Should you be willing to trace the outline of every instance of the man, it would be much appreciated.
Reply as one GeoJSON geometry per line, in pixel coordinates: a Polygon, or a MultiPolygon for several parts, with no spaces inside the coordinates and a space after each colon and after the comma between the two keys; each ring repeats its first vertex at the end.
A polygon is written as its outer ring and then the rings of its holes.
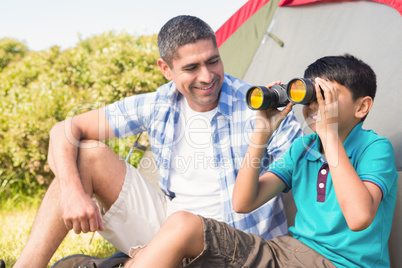
{"type": "MultiPolygon", "coordinates": [[[[160,57],[158,64],[165,77],[172,82],[162,86],[154,93],[132,96],[98,110],[91,111],[68,119],[55,125],[50,132],[49,162],[55,176],[40,208],[27,243],[15,267],[45,267],[70,229],[77,233],[98,231],[117,248],[127,254],[130,249],[146,245],[152,238],[169,215],[178,210],[185,210],[226,222],[232,226],[247,232],[258,234],[267,239],[286,233],[287,226],[281,195],[255,212],[246,215],[236,214],[232,209],[231,198],[236,176],[248,146],[249,135],[252,131],[255,113],[247,108],[244,97],[249,84],[225,74],[213,31],[206,23],[197,18],[189,16],[178,16],[167,22],[160,31],[158,38],[160,57]],[[123,161],[109,148],[99,141],[117,136],[119,138],[137,134],[143,131],[147,131],[159,172],[159,184],[165,195],[158,194],[134,168],[123,161]],[[103,206],[101,214],[91,196],[96,196],[103,206]]],[[[291,112],[278,128],[270,142],[264,155],[264,166],[281,155],[301,132],[299,124],[291,112]]]]}

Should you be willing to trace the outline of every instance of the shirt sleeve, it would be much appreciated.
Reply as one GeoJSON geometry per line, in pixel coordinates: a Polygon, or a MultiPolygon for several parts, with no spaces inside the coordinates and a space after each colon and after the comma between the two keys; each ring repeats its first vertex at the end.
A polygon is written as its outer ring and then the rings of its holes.
{"type": "Polygon", "coordinates": [[[368,146],[365,151],[359,159],[359,163],[356,168],[356,172],[363,181],[369,181],[377,185],[382,191],[384,196],[388,194],[391,190],[394,184],[398,177],[395,162],[394,150],[390,142],[386,138],[382,137],[382,138],[377,140],[368,146]]]}
{"type": "Polygon", "coordinates": [[[268,144],[267,150],[268,154],[272,160],[277,160],[288,150],[295,139],[303,135],[303,133],[300,127],[300,124],[296,118],[294,114],[294,110],[292,110],[283,121],[278,128],[273,134],[268,144]]]}
{"type": "Polygon", "coordinates": [[[151,112],[155,104],[155,100],[156,92],[152,92],[154,93],[141,94],[128,97],[121,100],[108,105],[104,109],[105,113],[110,126],[113,130],[117,138],[122,138],[135,135],[148,129],[148,122],[150,122],[151,112]]]}
{"type": "Polygon", "coordinates": [[[271,172],[278,176],[285,184],[286,186],[284,192],[289,192],[292,188],[292,177],[294,165],[294,161],[298,161],[292,157],[292,153],[294,149],[295,144],[292,144],[288,150],[278,159],[273,162],[269,167],[267,171],[267,172],[271,172]]]}

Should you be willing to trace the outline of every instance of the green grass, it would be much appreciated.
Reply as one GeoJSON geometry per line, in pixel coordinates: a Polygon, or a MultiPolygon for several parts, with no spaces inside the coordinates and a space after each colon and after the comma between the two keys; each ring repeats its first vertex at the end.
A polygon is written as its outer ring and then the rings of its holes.
{"type": "MultiPolygon", "coordinates": [[[[42,199],[46,191],[46,186],[37,184],[29,174],[23,173],[26,175],[5,177],[0,173],[0,259],[4,260],[7,268],[12,267],[21,253],[26,242],[33,222],[42,199]]],[[[49,268],[58,260],[64,257],[75,254],[84,254],[103,258],[109,256],[118,250],[97,233],[90,233],[77,235],[73,232],[70,232],[52,258],[48,265],[49,268]]],[[[120,140],[119,143],[114,140],[109,140],[107,143],[121,155],[126,156],[136,137],[132,137],[124,140],[120,140]]],[[[140,160],[144,153],[138,150],[134,150],[129,159],[129,163],[137,167],[140,160]]],[[[148,144],[147,135],[142,135],[140,143],[146,145],[148,144]]]]}
{"type": "MultiPolygon", "coordinates": [[[[25,202],[16,204],[10,201],[8,202],[2,202],[0,205],[0,259],[4,260],[7,268],[12,267],[20,254],[28,237],[31,226],[34,219],[40,202],[40,198],[33,198],[29,204],[25,202]]],[[[49,264],[48,267],[50,267],[58,260],[64,257],[74,254],[84,254],[101,257],[102,258],[110,255],[118,250],[97,233],[90,233],[77,235],[72,232],[70,232],[54,255],[49,264]]]]}

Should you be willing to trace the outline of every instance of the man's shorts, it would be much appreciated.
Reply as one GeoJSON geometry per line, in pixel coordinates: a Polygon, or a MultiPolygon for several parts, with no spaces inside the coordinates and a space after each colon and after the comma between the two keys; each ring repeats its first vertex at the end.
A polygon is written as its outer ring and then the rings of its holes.
{"type": "Polygon", "coordinates": [[[108,211],[102,214],[102,222],[106,231],[99,231],[100,234],[117,248],[128,255],[131,247],[142,247],[149,243],[154,236],[158,231],[169,215],[177,210],[168,197],[159,192],[140,174],[136,168],[129,164],[126,164],[126,174],[124,184],[118,198],[108,211]]]}
{"type": "Polygon", "coordinates": [[[336,268],[331,262],[323,256],[303,243],[289,236],[281,236],[267,241],[257,235],[249,234],[236,229],[222,222],[211,219],[201,217],[203,221],[204,231],[204,250],[200,255],[191,260],[187,259],[183,261],[182,266],[185,267],[305,267],[307,268],[318,267],[322,268],[327,267],[336,268]]]}

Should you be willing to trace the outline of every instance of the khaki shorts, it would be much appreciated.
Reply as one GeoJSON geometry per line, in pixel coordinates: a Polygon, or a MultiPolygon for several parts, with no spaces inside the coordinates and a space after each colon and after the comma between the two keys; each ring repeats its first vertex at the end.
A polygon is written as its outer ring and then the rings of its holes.
{"type": "Polygon", "coordinates": [[[168,197],[159,192],[140,174],[136,168],[126,163],[126,174],[124,184],[117,200],[106,213],[102,213],[102,222],[106,230],[98,232],[118,249],[124,253],[129,254],[130,247],[142,247],[149,243],[154,236],[158,231],[169,215],[177,210],[168,197]]]}
{"type": "Polygon", "coordinates": [[[182,267],[304,267],[308,268],[317,267],[328,267],[335,268],[335,266],[327,259],[303,243],[289,236],[280,236],[268,241],[256,235],[248,234],[233,228],[225,223],[201,217],[203,221],[204,229],[204,250],[200,255],[191,260],[187,259],[183,261],[182,267]]]}

